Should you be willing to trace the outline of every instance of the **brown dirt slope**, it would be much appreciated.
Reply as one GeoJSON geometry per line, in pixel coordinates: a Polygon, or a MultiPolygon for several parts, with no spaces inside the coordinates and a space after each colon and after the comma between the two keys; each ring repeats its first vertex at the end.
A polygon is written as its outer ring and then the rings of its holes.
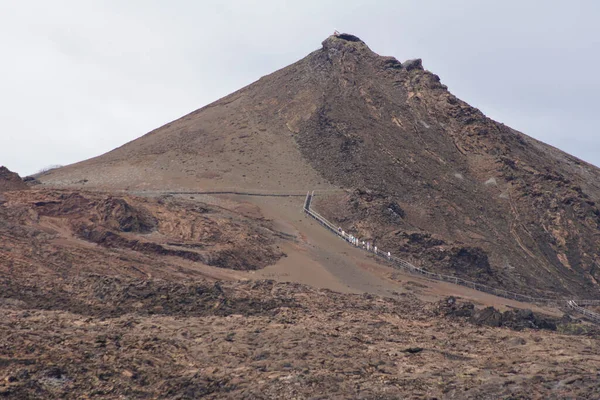
{"type": "Polygon", "coordinates": [[[419,260],[424,266],[521,291],[537,290],[543,296],[563,295],[598,296],[600,229],[600,171],[595,167],[492,120],[451,94],[436,75],[423,69],[420,59],[401,63],[394,58],[377,55],[353,35],[327,37],[321,48],[303,59],[209,105],[102,156],[49,173],[39,178],[47,184],[119,188],[177,188],[237,187],[283,189],[346,187],[351,193],[318,204],[328,216],[359,236],[378,242],[380,247],[419,260]]]}

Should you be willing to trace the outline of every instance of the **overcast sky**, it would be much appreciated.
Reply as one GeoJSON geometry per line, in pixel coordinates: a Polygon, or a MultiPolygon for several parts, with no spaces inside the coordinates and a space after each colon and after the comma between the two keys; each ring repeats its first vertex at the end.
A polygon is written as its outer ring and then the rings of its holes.
{"type": "Polygon", "coordinates": [[[257,1],[123,0],[0,0],[0,119],[0,163],[25,176],[51,164],[68,164],[104,153],[147,132],[215,100],[301,58],[321,46],[321,42],[336,29],[359,36],[378,54],[394,56],[400,60],[422,57],[425,68],[437,74],[453,93],[498,121],[600,166],[599,104],[600,82],[600,1],[516,0],[512,1],[454,0],[450,1],[270,0],[257,1]]]}

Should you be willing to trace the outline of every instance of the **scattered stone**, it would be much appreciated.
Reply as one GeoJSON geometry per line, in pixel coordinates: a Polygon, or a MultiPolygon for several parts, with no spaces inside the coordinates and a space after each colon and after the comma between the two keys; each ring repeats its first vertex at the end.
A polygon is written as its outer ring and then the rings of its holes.
{"type": "Polygon", "coordinates": [[[493,307],[488,307],[481,310],[476,311],[470,318],[471,322],[481,325],[485,325],[494,327],[498,327],[502,326],[502,313],[501,313],[493,307]]]}
{"type": "Polygon", "coordinates": [[[420,347],[412,347],[404,350],[403,351],[407,353],[414,354],[422,352],[424,349],[420,347]]]}
{"type": "Polygon", "coordinates": [[[514,346],[521,346],[526,344],[527,342],[526,340],[520,337],[514,337],[510,339],[509,339],[507,343],[514,346]]]}

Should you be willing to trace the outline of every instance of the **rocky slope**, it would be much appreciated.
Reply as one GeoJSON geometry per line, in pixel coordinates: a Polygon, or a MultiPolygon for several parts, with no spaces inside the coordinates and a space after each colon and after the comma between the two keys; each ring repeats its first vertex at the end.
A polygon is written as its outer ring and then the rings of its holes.
{"type": "Polygon", "coordinates": [[[451,298],[437,304],[424,302],[407,291],[393,299],[374,296],[342,294],[291,283],[237,280],[233,269],[255,269],[277,261],[282,255],[278,248],[281,238],[268,219],[240,215],[217,206],[165,196],[153,198],[77,190],[38,189],[5,193],[7,201],[0,205],[0,361],[0,398],[14,399],[149,398],[184,399],[207,398],[432,398],[474,399],[488,396],[526,398],[598,397],[596,366],[600,333],[595,327],[559,314],[551,316],[524,310],[494,310],[451,298]]]}
{"type": "Polygon", "coordinates": [[[50,185],[76,185],[84,180],[91,187],[132,187],[145,188],[229,186],[276,190],[345,187],[350,194],[321,203],[324,213],[360,237],[378,242],[380,247],[419,261],[425,266],[517,290],[536,290],[543,296],[568,295],[599,296],[600,271],[597,250],[600,244],[600,172],[597,168],[486,117],[483,113],[452,95],[436,75],[423,69],[420,59],[401,63],[393,57],[378,56],[354,35],[327,37],[321,48],[301,60],[207,106],[100,157],[51,172],[40,179],[50,185]]]}
{"type": "Polygon", "coordinates": [[[0,166],[0,193],[7,191],[16,190],[23,190],[28,189],[28,187],[19,176],[19,175],[9,170],[4,166],[0,166]]]}
{"type": "Polygon", "coordinates": [[[284,255],[278,248],[279,237],[268,221],[246,217],[215,206],[169,197],[151,199],[94,192],[63,190],[31,190],[4,193],[6,202],[0,205],[0,292],[11,293],[11,287],[33,279],[40,279],[40,285],[47,284],[48,291],[55,285],[55,279],[75,277],[82,273],[91,273],[104,276],[155,277],[171,280],[189,277],[222,276],[217,270],[255,270],[274,263],[284,255]]]}
{"type": "MultiPolygon", "coordinates": [[[[239,399],[244,398],[278,399],[282,398],[445,399],[514,398],[527,399],[597,398],[600,394],[597,382],[598,332],[588,331],[575,336],[546,330],[497,328],[466,321],[459,311],[470,307],[451,301],[438,305],[422,303],[411,295],[398,300],[356,295],[345,295],[298,285],[268,282],[179,282],[84,275],[57,281],[50,292],[36,285],[26,285],[7,298],[6,291],[0,293],[0,398],[80,399],[89,398],[239,399]]],[[[483,309],[482,323],[490,312],[483,309]]],[[[492,317],[486,325],[496,325],[492,317]]]]}

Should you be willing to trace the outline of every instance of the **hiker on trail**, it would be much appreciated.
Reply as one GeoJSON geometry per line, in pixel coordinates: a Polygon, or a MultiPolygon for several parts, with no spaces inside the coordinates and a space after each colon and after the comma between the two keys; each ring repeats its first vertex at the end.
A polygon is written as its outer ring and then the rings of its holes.
{"type": "Polygon", "coordinates": [[[341,227],[338,227],[338,233],[341,233],[342,231],[341,227]]]}
{"type": "Polygon", "coordinates": [[[391,259],[391,253],[389,252],[387,253],[388,259],[391,259]]]}
{"type": "Polygon", "coordinates": [[[377,246],[374,246],[374,253],[377,254],[377,246]]]}

